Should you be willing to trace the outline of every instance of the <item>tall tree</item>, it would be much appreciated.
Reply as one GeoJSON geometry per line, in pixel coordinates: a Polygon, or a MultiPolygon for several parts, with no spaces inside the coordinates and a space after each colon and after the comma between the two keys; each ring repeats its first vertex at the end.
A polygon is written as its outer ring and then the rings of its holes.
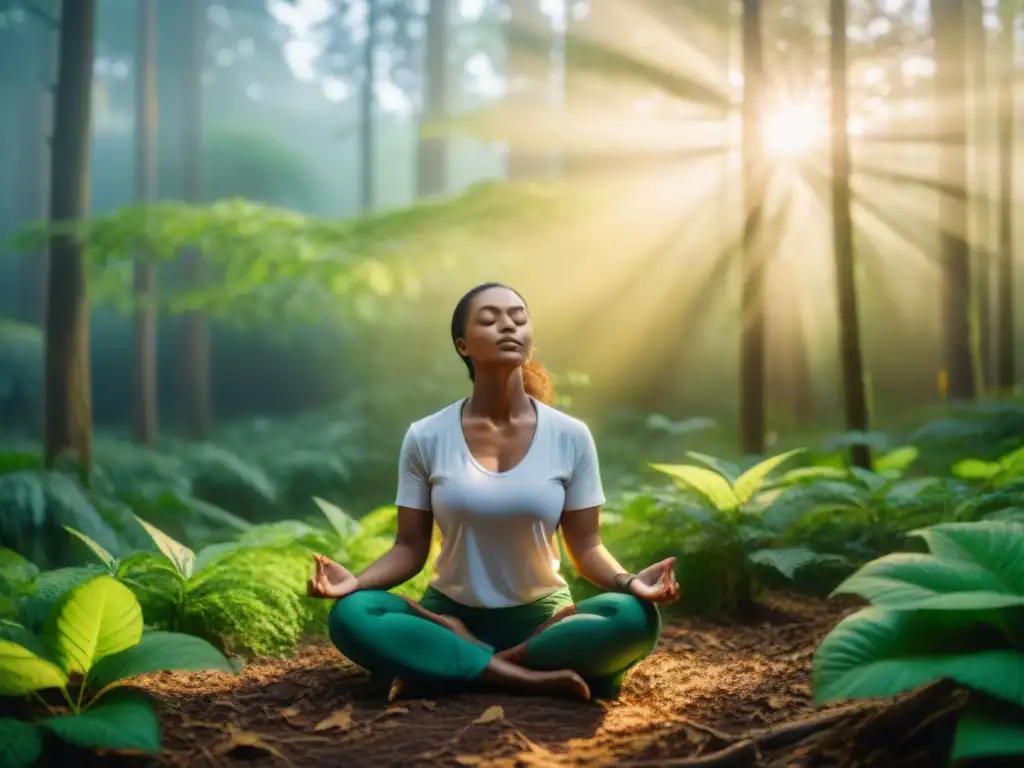
{"type": "Polygon", "coordinates": [[[740,448],[746,454],[763,454],[765,446],[765,304],[764,288],[765,262],[763,225],[766,177],[762,137],[764,80],[761,0],[743,0],[742,13],[743,99],[742,113],[743,239],[741,309],[740,412],[740,448]]]}
{"type": "Polygon", "coordinates": [[[975,276],[977,332],[977,385],[982,392],[992,380],[992,273],[993,251],[991,247],[991,229],[992,217],[990,163],[992,146],[990,129],[991,119],[990,109],[992,102],[989,89],[987,32],[984,22],[984,10],[981,3],[968,3],[968,10],[972,103],[971,146],[973,163],[972,184],[974,191],[972,224],[973,264],[975,276]]]}
{"type": "MultiPolygon", "coordinates": [[[[6,30],[11,42],[13,58],[19,63],[9,70],[21,80],[12,103],[18,115],[16,146],[17,157],[14,175],[17,184],[18,218],[23,221],[35,221],[45,217],[48,204],[47,174],[50,160],[51,125],[50,120],[52,98],[54,47],[56,38],[57,20],[38,9],[30,8],[22,22],[6,30]]],[[[22,255],[18,261],[17,315],[22,321],[43,325],[46,288],[46,254],[37,252],[22,255]]]]}
{"type": "MultiPolygon", "coordinates": [[[[869,420],[857,298],[850,184],[851,166],[847,126],[848,114],[847,0],[830,0],[831,45],[830,50],[832,211],[833,223],[833,246],[835,263],[842,379],[846,430],[866,432],[869,428],[869,420]]],[[[851,448],[851,461],[854,466],[870,468],[871,459],[869,445],[855,443],[851,448]]]]}
{"type": "MultiPolygon", "coordinates": [[[[425,71],[422,118],[424,124],[437,126],[444,121],[448,114],[448,94],[449,88],[448,59],[450,40],[450,4],[448,0],[429,0],[426,22],[425,71]]],[[[420,137],[418,148],[417,191],[419,197],[443,194],[447,188],[448,143],[441,131],[435,131],[430,135],[420,137]]]]}
{"type": "MultiPolygon", "coordinates": [[[[202,201],[202,114],[203,90],[202,81],[205,47],[207,0],[182,0],[181,9],[185,16],[182,46],[184,53],[184,106],[181,117],[183,200],[197,204],[202,201]]],[[[181,400],[183,433],[187,438],[199,440],[207,438],[212,430],[212,408],[210,388],[210,344],[207,318],[199,311],[184,313],[181,326],[181,369],[182,383],[181,400]]],[[[184,290],[200,290],[205,281],[203,257],[195,248],[189,248],[181,257],[181,282],[184,290]]]]}
{"type": "MultiPolygon", "coordinates": [[[[45,464],[52,468],[63,454],[73,457],[84,477],[92,461],[92,413],[90,371],[89,317],[84,266],[80,242],[70,233],[54,233],[49,242],[50,264],[47,299],[45,373],[45,464]]],[[[89,205],[92,79],[96,5],[96,0],[62,0],[58,48],[59,60],[55,99],[55,118],[50,190],[50,218],[55,225],[75,221],[87,215],[89,205]]]]}
{"type": "Polygon", "coordinates": [[[377,52],[376,37],[377,39],[379,4],[378,0],[366,0],[365,7],[366,23],[366,35],[363,47],[362,60],[363,81],[360,92],[360,129],[359,138],[361,171],[360,182],[360,201],[363,212],[373,212],[376,201],[376,143],[375,139],[376,85],[376,72],[375,59],[377,52]]]}
{"type": "MultiPolygon", "coordinates": [[[[147,445],[155,443],[158,429],[157,370],[156,270],[146,252],[147,243],[142,242],[134,267],[134,290],[136,305],[134,321],[133,398],[133,435],[136,442],[147,445]]],[[[156,0],[138,0],[138,31],[136,65],[135,131],[136,151],[136,201],[147,205],[157,199],[157,144],[156,140],[157,120],[156,70],[157,16],[156,0]]]]}
{"type": "Polygon", "coordinates": [[[1000,390],[1009,391],[1016,383],[1014,292],[1015,275],[1013,241],[1014,177],[1013,169],[1014,153],[1015,99],[1014,95],[1015,33],[1017,17],[1017,3],[1010,0],[1001,0],[999,7],[1001,30],[999,37],[998,70],[999,75],[998,120],[999,179],[997,302],[998,309],[996,335],[996,384],[1000,390]]]}
{"type": "Polygon", "coordinates": [[[971,262],[969,245],[967,148],[968,108],[967,100],[966,15],[964,0],[932,0],[932,17],[935,45],[938,133],[946,139],[940,145],[940,164],[946,189],[939,200],[941,292],[940,316],[943,364],[948,383],[948,397],[953,400],[973,399],[976,392],[973,342],[971,333],[972,285],[971,262]]]}

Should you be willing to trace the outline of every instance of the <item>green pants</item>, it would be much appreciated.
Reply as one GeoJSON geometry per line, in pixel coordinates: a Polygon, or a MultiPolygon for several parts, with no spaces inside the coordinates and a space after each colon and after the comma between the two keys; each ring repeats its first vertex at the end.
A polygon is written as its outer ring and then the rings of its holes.
{"type": "Polygon", "coordinates": [[[614,696],[626,671],[653,651],[662,627],[656,607],[627,594],[607,593],[579,602],[576,613],[530,637],[537,627],[574,601],[566,588],[527,605],[496,609],[474,608],[457,603],[429,588],[420,603],[433,613],[457,617],[486,647],[474,643],[419,615],[401,598],[384,591],[359,591],[336,602],[328,618],[329,637],[342,654],[371,673],[454,686],[476,680],[495,653],[528,640],[525,659],[526,666],[537,670],[572,669],[586,679],[595,696],[614,696]]]}

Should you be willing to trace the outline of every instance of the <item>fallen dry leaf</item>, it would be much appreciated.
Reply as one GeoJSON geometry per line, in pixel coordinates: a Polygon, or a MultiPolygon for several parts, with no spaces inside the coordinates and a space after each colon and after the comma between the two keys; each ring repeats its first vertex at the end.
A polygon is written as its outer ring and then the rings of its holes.
{"type": "Polygon", "coordinates": [[[280,710],[280,715],[285,718],[290,718],[298,715],[300,711],[296,706],[290,706],[280,710]]]}
{"type": "Polygon", "coordinates": [[[483,712],[477,719],[472,722],[475,724],[484,724],[496,721],[503,720],[505,716],[503,708],[499,705],[493,705],[483,712]]]}
{"type": "Polygon", "coordinates": [[[401,705],[394,705],[389,707],[381,713],[380,717],[384,717],[407,714],[410,712],[409,711],[408,707],[401,705]]]}
{"type": "Polygon", "coordinates": [[[336,729],[345,730],[349,728],[353,725],[353,719],[351,709],[351,705],[347,705],[342,709],[336,710],[332,714],[315,725],[313,730],[317,732],[330,729],[336,729]]]}
{"type": "Polygon", "coordinates": [[[454,758],[455,762],[461,765],[472,766],[477,765],[481,763],[481,758],[470,755],[461,755],[454,758]]]}
{"type": "Polygon", "coordinates": [[[227,738],[213,747],[213,754],[224,757],[237,750],[258,750],[283,759],[283,755],[275,748],[265,742],[260,734],[249,731],[237,730],[232,727],[227,738]]]}

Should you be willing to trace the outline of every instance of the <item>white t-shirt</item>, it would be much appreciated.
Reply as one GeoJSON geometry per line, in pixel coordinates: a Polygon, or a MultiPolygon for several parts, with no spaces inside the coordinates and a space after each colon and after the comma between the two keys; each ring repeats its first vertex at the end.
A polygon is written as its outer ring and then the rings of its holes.
{"type": "Polygon", "coordinates": [[[589,429],[583,422],[533,399],[537,414],[535,434],[525,457],[515,467],[500,473],[483,468],[471,454],[463,432],[461,419],[464,399],[410,425],[400,451],[397,505],[432,512],[443,537],[431,586],[454,601],[469,606],[495,608],[529,604],[567,585],[558,572],[560,553],[555,535],[563,513],[601,505],[605,502],[595,445],[589,429]]]}

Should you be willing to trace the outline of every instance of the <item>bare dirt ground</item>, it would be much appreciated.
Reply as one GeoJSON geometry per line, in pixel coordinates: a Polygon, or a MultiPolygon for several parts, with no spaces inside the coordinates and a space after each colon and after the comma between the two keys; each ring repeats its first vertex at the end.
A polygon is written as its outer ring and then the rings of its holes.
{"type": "Polygon", "coordinates": [[[510,768],[517,766],[717,766],[725,768],[756,766],[861,766],[935,768],[943,764],[955,717],[963,702],[959,694],[940,684],[895,701],[860,703],[815,710],[811,704],[810,661],[817,643],[850,608],[814,599],[777,596],[768,601],[770,619],[750,624],[722,624],[694,619],[675,620],[666,627],[658,652],[633,671],[618,701],[588,704],[487,692],[394,701],[329,646],[308,646],[292,659],[254,662],[238,677],[199,673],[159,673],[138,682],[156,697],[164,726],[165,753],[154,759],[130,759],[132,765],[215,766],[342,766],[346,768],[429,765],[510,768]]]}

